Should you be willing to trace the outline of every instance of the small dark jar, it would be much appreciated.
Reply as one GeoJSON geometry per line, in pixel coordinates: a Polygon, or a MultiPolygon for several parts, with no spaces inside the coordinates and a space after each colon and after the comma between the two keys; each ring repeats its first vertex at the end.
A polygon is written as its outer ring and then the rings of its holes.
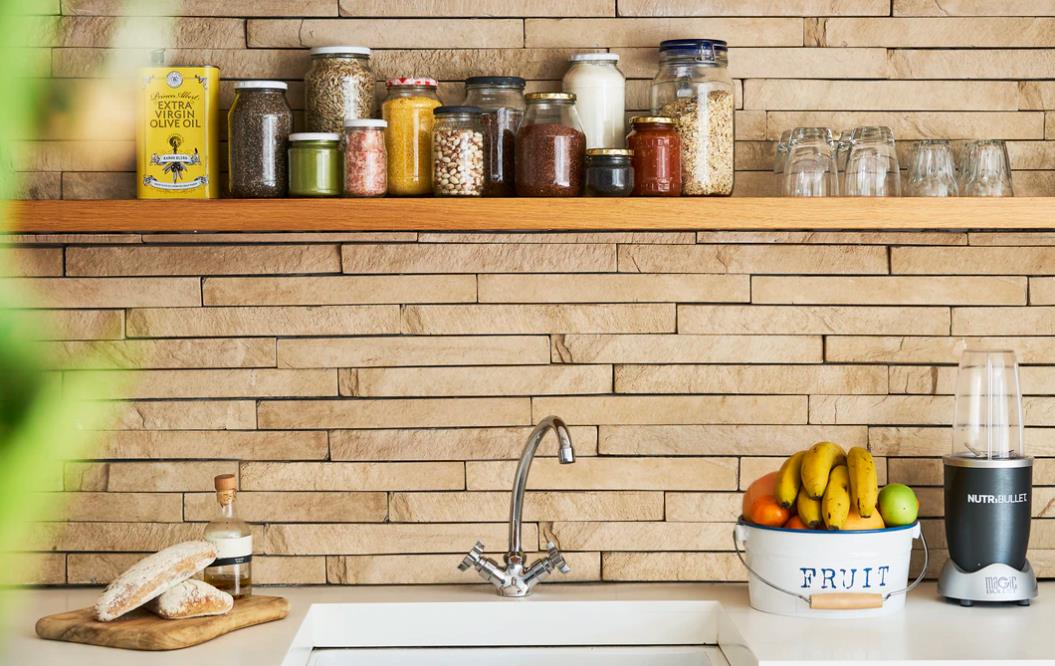
{"type": "Polygon", "coordinates": [[[630,196],[634,186],[634,171],[631,161],[632,151],[625,149],[595,148],[586,150],[585,192],[587,196],[630,196]]]}

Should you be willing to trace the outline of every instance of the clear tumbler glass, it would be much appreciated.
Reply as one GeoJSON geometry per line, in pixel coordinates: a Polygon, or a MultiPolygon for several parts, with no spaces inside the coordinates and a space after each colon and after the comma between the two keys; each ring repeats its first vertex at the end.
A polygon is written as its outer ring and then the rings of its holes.
{"type": "Polygon", "coordinates": [[[909,176],[907,187],[909,196],[924,197],[949,197],[958,196],[959,189],[956,178],[956,171],[953,154],[949,141],[945,140],[926,140],[915,143],[910,157],[909,176]]]}
{"type": "Polygon", "coordinates": [[[962,196],[979,197],[1014,197],[1011,172],[1005,141],[999,140],[970,141],[964,148],[961,163],[961,185],[960,189],[962,196]]]}
{"type": "Polygon", "coordinates": [[[788,141],[787,156],[783,177],[783,195],[793,197],[816,197],[839,196],[838,173],[831,132],[826,128],[796,128],[788,141]]]}
{"type": "Polygon", "coordinates": [[[888,127],[858,127],[851,132],[845,179],[845,196],[868,197],[900,197],[900,175],[893,134],[888,127]]]}

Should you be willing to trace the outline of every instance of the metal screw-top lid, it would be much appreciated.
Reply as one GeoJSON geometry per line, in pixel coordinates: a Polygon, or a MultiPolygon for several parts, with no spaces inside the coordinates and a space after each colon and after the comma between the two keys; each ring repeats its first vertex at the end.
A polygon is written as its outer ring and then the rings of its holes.
{"type": "Polygon", "coordinates": [[[235,82],[234,86],[234,90],[250,90],[254,89],[265,90],[280,90],[284,91],[288,89],[288,85],[286,82],[271,80],[251,80],[235,82]]]}
{"type": "Polygon", "coordinates": [[[344,123],[344,128],[378,128],[382,129],[388,126],[388,122],[382,119],[361,118],[359,119],[346,119],[344,123]]]}
{"type": "Polygon", "coordinates": [[[312,48],[310,51],[310,56],[347,55],[363,57],[364,56],[369,57],[371,54],[371,49],[367,47],[357,46],[335,45],[337,46],[325,46],[312,48]]]}
{"type": "Polygon", "coordinates": [[[230,490],[237,490],[237,481],[234,474],[223,474],[221,475],[217,475],[214,479],[214,486],[217,491],[230,490]]]}
{"type": "Polygon", "coordinates": [[[427,87],[434,88],[438,87],[438,83],[436,79],[429,77],[410,77],[405,76],[386,79],[386,88],[399,87],[427,87]]]}
{"type": "Polygon", "coordinates": [[[582,53],[572,55],[569,59],[570,62],[618,62],[620,58],[619,54],[606,52],[599,52],[597,53],[582,53]]]}
{"type": "Polygon", "coordinates": [[[485,87],[516,88],[523,89],[526,85],[526,81],[522,77],[512,76],[475,76],[466,78],[465,83],[466,87],[485,87]]]}
{"type": "Polygon", "coordinates": [[[632,125],[641,124],[668,124],[673,125],[675,122],[673,118],[666,116],[633,116],[630,121],[632,125]]]}
{"type": "Polygon", "coordinates": [[[605,156],[633,156],[633,151],[629,149],[613,148],[591,148],[586,151],[586,157],[605,156]]]}
{"type": "Polygon", "coordinates": [[[340,141],[341,137],[339,133],[315,132],[300,132],[290,134],[288,138],[289,142],[313,141],[336,142],[340,141]]]}
{"type": "Polygon", "coordinates": [[[474,106],[441,106],[433,109],[434,116],[465,115],[480,115],[484,112],[480,107],[474,106]]]}
{"type": "Polygon", "coordinates": [[[525,95],[526,102],[536,102],[543,101],[556,102],[571,103],[576,101],[576,96],[574,93],[560,92],[533,92],[525,95]]]}

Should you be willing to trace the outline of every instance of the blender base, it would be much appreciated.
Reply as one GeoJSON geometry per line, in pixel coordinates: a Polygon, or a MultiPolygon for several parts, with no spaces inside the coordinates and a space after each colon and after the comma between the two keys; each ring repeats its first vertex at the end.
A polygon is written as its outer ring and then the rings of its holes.
{"type": "Polygon", "coordinates": [[[1035,575],[1027,559],[1024,569],[1018,570],[1002,563],[993,563],[974,572],[967,572],[960,568],[950,559],[944,565],[938,583],[938,593],[949,600],[957,601],[963,606],[970,606],[977,602],[1014,602],[1024,606],[1029,605],[1029,601],[1037,596],[1037,583],[1035,575]]]}

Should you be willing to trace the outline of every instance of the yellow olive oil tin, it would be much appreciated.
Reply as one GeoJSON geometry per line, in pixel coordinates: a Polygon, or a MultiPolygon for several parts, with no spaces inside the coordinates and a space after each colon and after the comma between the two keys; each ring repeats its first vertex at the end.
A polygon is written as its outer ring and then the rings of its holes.
{"type": "Polygon", "coordinates": [[[140,69],[140,91],[137,133],[137,192],[140,199],[206,199],[219,197],[219,149],[219,69],[213,66],[179,67],[158,67],[140,69]]]}

